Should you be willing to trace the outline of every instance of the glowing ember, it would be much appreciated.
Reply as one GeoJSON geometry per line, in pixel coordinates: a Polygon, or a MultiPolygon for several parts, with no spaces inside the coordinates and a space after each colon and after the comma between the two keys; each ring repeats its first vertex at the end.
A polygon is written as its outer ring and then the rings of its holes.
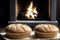
{"type": "Polygon", "coordinates": [[[27,9],[27,13],[24,15],[29,19],[35,19],[36,18],[38,13],[37,12],[36,7],[33,7],[33,3],[32,1],[27,9]]]}

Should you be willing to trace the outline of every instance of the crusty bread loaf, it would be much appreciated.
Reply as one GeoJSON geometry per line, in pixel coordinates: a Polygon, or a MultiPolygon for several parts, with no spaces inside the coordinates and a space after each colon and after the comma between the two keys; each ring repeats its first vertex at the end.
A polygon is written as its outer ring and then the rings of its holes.
{"type": "Polygon", "coordinates": [[[11,38],[18,38],[22,38],[30,36],[30,34],[32,30],[28,25],[24,24],[12,24],[8,25],[5,29],[6,35],[11,38]],[[16,37],[16,36],[17,36],[18,37],[16,37]]]}
{"type": "Polygon", "coordinates": [[[58,27],[52,24],[40,24],[36,26],[35,29],[35,35],[36,35],[40,37],[55,37],[59,31],[58,27]]]}

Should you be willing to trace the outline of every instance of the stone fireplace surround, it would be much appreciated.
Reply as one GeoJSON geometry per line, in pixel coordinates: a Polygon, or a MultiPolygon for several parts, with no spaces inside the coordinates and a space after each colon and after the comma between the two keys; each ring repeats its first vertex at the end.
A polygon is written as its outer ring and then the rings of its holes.
{"type": "Polygon", "coordinates": [[[57,0],[50,0],[50,11],[51,17],[51,21],[24,21],[20,20],[22,21],[18,20],[20,21],[16,20],[15,15],[15,2],[17,1],[13,0],[10,0],[10,21],[8,21],[9,25],[11,23],[21,23],[30,25],[32,27],[36,25],[36,24],[40,24],[44,23],[42,24],[46,23],[58,25],[58,21],[56,19],[56,8],[57,0]]]}

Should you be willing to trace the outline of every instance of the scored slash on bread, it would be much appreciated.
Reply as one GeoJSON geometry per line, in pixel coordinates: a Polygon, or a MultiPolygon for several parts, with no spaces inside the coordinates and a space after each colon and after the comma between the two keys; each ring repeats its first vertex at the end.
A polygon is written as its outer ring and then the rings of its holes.
{"type": "Polygon", "coordinates": [[[36,26],[35,29],[36,30],[40,31],[41,32],[50,32],[59,31],[58,27],[54,26],[56,25],[48,24],[40,24],[36,26]]]}
{"type": "Polygon", "coordinates": [[[32,30],[28,25],[24,24],[11,24],[9,25],[5,28],[6,36],[10,38],[24,38],[30,36],[32,30]]]}
{"type": "Polygon", "coordinates": [[[28,25],[22,24],[12,24],[8,25],[5,29],[5,31],[16,32],[21,32],[32,31],[32,30],[28,25]]]}
{"type": "Polygon", "coordinates": [[[36,26],[35,29],[35,35],[41,37],[53,37],[57,36],[57,35],[59,32],[59,28],[56,26],[52,24],[40,24],[36,26]]]}

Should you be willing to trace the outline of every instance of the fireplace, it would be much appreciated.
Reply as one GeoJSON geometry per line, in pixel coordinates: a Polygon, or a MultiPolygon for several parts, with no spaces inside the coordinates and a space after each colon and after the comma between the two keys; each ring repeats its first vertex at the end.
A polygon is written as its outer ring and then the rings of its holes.
{"type": "Polygon", "coordinates": [[[28,0],[30,1],[24,0],[17,0],[17,2],[16,6],[17,4],[16,8],[17,6],[16,11],[18,11],[16,15],[18,16],[16,16],[17,18],[15,19],[20,20],[38,20],[36,21],[41,20],[50,20],[50,13],[49,12],[50,8],[49,5],[50,7],[50,2],[47,0],[28,0]],[[22,2],[22,3],[21,4],[21,2],[22,2]]]}
{"type": "Polygon", "coordinates": [[[34,25],[42,23],[48,23],[57,25],[58,23],[56,19],[56,1],[58,0],[10,0],[10,21],[7,23],[22,23],[30,25],[33,25],[34,23],[34,25]]]}

